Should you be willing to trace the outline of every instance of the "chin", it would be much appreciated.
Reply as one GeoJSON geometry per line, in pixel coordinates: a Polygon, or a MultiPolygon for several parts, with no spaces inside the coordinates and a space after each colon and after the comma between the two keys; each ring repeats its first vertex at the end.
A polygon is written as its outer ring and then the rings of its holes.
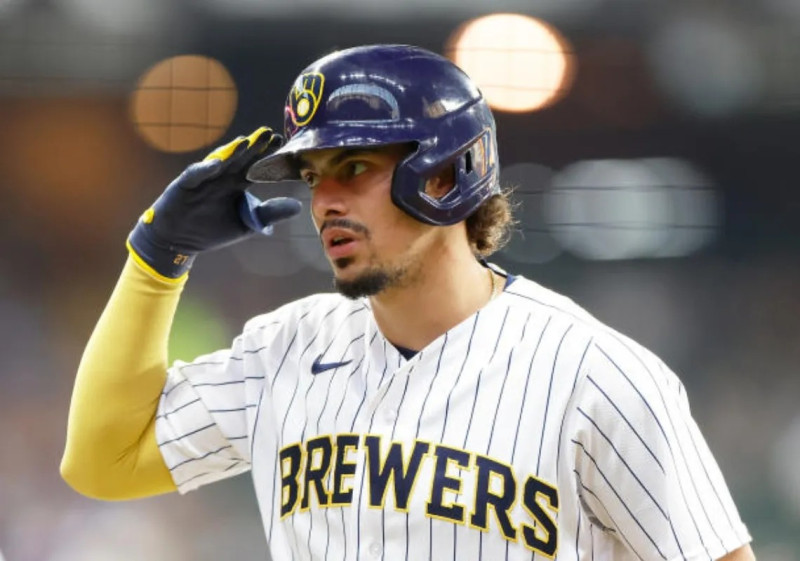
{"type": "Polygon", "coordinates": [[[375,269],[358,272],[348,263],[341,267],[338,263],[335,266],[337,272],[334,273],[334,286],[336,290],[344,296],[350,299],[354,299],[373,296],[379,294],[388,287],[392,286],[395,280],[390,274],[383,270],[375,269]],[[350,274],[342,275],[341,273],[347,268],[351,269],[350,274]]]}

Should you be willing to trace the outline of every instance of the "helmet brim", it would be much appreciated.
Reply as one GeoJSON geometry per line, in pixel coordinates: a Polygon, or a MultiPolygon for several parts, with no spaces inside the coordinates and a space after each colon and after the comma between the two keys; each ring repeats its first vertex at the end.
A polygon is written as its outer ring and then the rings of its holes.
{"type": "Polygon", "coordinates": [[[349,148],[372,147],[416,141],[416,136],[411,128],[392,122],[383,127],[370,123],[350,123],[338,126],[330,126],[324,130],[309,128],[300,131],[278,150],[254,162],[247,172],[247,180],[258,183],[287,181],[300,179],[297,156],[306,152],[334,148],[349,148]]]}

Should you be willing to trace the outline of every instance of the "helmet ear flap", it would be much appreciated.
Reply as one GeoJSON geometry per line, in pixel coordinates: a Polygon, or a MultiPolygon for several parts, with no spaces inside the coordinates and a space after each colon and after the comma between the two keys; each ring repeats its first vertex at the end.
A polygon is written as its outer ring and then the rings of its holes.
{"type": "MultiPolygon", "coordinates": [[[[498,169],[493,121],[488,121],[485,128],[479,129],[470,141],[461,146],[423,145],[396,167],[392,187],[392,200],[400,208],[418,220],[433,225],[451,225],[464,220],[475,211],[482,202],[499,191],[498,169]],[[453,170],[452,188],[438,195],[426,189],[429,179],[449,167],[453,170]]],[[[464,120],[470,115],[461,115],[464,120]]]]}

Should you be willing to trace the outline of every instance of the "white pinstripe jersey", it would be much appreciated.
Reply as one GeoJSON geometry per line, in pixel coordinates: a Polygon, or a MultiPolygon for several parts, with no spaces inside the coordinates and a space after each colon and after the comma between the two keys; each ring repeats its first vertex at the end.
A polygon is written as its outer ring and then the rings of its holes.
{"type": "Polygon", "coordinates": [[[750,540],[719,470],[693,419],[680,381],[656,356],[596,320],[573,302],[519,276],[501,295],[408,360],[379,333],[367,300],[350,301],[337,294],[313,295],[251,320],[230,348],[171,367],[159,408],[156,434],[165,460],[181,493],[250,470],[273,560],[528,560],[538,558],[616,560],[716,559],[750,540]]]}

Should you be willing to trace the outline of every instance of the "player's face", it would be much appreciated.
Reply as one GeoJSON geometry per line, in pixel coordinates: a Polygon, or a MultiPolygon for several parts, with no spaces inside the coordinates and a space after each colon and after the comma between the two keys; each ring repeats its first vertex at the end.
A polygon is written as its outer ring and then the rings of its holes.
{"type": "Polygon", "coordinates": [[[404,213],[392,203],[390,191],[393,173],[397,164],[411,149],[403,144],[374,149],[330,149],[308,152],[301,157],[301,175],[311,189],[311,213],[327,256],[332,266],[337,289],[344,295],[352,298],[375,295],[389,288],[406,286],[414,281],[422,267],[420,256],[436,237],[433,227],[423,224],[404,213]]]}

